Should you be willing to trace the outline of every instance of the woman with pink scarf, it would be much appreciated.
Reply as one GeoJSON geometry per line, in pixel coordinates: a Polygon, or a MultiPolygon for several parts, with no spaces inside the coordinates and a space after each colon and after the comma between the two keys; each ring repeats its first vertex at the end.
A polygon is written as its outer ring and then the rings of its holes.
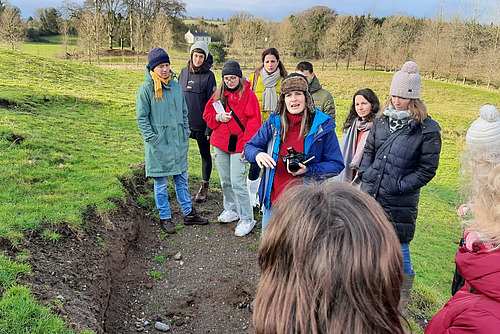
{"type": "Polygon", "coordinates": [[[340,145],[344,161],[345,168],[335,179],[350,182],[354,180],[360,165],[363,154],[366,141],[374,119],[380,108],[379,100],[376,94],[370,88],[366,88],[357,91],[354,95],[350,110],[342,129],[344,133],[340,145]]]}

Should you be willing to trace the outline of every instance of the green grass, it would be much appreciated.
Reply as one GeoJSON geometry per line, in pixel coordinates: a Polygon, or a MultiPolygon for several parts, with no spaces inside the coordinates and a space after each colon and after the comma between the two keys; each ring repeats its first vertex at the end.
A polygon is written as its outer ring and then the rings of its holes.
{"type": "MultiPolygon", "coordinates": [[[[61,237],[57,232],[59,228],[68,226],[73,229],[85,229],[81,214],[91,206],[103,215],[113,213],[116,208],[114,202],[125,199],[125,191],[118,178],[130,178],[134,174],[127,165],[143,161],[143,143],[135,122],[135,94],[144,77],[145,56],[141,56],[139,66],[135,65],[136,57],[102,57],[104,68],[87,65],[82,61],[77,62],[53,59],[58,44],[24,44],[21,52],[0,49],[0,105],[0,127],[0,238],[19,252],[16,260],[0,254],[0,286],[4,295],[0,301],[0,333],[16,333],[11,320],[1,316],[13,313],[18,322],[31,321],[24,327],[32,329],[31,333],[66,333],[62,322],[51,316],[49,311],[38,306],[30,292],[24,287],[17,285],[20,277],[31,270],[24,264],[30,253],[22,252],[23,235],[35,232],[45,235],[47,242],[58,242],[61,237]],[[21,136],[25,139],[16,143],[11,141],[14,135],[21,136]],[[24,303],[28,306],[24,309],[18,309],[24,303]],[[118,65],[129,70],[115,69],[118,65]]],[[[442,125],[443,146],[438,174],[422,191],[415,239],[411,244],[413,263],[417,274],[409,310],[431,317],[450,296],[450,288],[454,267],[454,255],[461,232],[460,221],[454,211],[465,198],[461,191],[460,162],[464,146],[465,132],[483,104],[489,103],[500,106],[500,92],[434,81],[423,80],[422,97],[426,102],[431,116],[442,125]]],[[[360,88],[371,87],[378,95],[383,105],[388,97],[392,73],[374,72],[321,70],[321,66],[315,63],[316,73],[324,88],[332,92],[337,106],[337,132],[340,138],[340,128],[349,108],[353,93],[360,88]]],[[[189,153],[190,177],[201,179],[200,158],[194,140],[189,153]]],[[[171,52],[172,67],[178,74],[187,61],[187,53],[171,52]]],[[[155,209],[153,194],[146,194],[136,200],[139,204],[149,210],[155,209]]],[[[218,176],[214,169],[213,181],[217,184],[218,176]]],[[[220,70],[215,70],[216,76],[220,83],[220,70]]],[[[296,63],[289,62],[287,68],[292,69],[296,63]]],[[[413,324],[416,333],[422,332],[413,324]]]]}

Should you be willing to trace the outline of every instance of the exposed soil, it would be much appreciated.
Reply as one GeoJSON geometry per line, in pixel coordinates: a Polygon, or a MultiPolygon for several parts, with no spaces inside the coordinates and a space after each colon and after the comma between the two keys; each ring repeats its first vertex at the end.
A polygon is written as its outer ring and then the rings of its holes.
{"type": "MultiPolygon", "coordinates": [[[[66,319],[75,330],[87,328],[99,333],[160,333],[154,327],[156,320],[170,325],[170,333],[252,333],[251,316],[248,307],[258,282],[257,256],[260,233],[260,226],[256,226],[250,234],[244,237],[236,237],[234,233],[235,223],[227,224],[216,223],[216,219],[222,210],[222,196],[219,190],[211,190],[207,202],[196,205],[198,212],[210,219],[210,224],[205,226],[182,226],[183,215],[175,199],[174,190],[170,189],[173,222],[182,227],[177,234],[169,235],[162,232],[150,208],[138,206],[136,199],[147,187],[152,188],[152,184],[145,179],[142,171],[135,174],[135,179],[122,181],[128,192],[127,200],[117,202],[119,211],[111,217],[99,217],[91,207],[85,212],[86,231],[73,231],[68,229],[58,232],[65,237],[55,245],[36,235],[29,236],[25,247],[31,251],[31,263],[33,275],[26,279],[38,299],[66,319]]],[[[190,188],[192,197],[196,194],[199,184],[191,179],[190,188]]]]}

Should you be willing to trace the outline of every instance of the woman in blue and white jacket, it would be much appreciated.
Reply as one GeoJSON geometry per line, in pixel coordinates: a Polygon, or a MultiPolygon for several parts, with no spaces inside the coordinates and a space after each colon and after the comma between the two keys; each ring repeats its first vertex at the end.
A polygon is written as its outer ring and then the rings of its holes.
{"type": "Polygon", "coordinates": [[[260,205],[263,209],[262,229],[263,231],[272,214],[272,208],[286,186],[295,182],[302,183],[307,179],[323,180],[339,174],[344,168],[343,160],[335,130],[335,123],[331,117],[314,107],[313,100],[308,90],[308,83],[306,78],[299,74],[294,73],[284,78],[280,90],[280,94],[277,108],[250,141],[245,146],[244,152],[246,159],[250,162],[256,162],[260,168],[265,168],[263,173],[259,190],[260,205]],[[284,162],[282,158],[287,155],[291,146],[298,152],[304,152],[307,164],[299,163],[298,171],[291,171],[288,162],[284,162]]]}

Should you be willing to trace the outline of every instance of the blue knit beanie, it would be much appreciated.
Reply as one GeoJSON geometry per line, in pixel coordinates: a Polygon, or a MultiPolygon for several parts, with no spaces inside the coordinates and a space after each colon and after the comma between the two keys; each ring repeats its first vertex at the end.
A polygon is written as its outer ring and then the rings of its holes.
{"type": "Polygon", "coordinates": [[[159,47],[157,47],[153,49],[148,53],[148,61],[150,69],[150,70],[154,70],[155,67],[163,63],[169,63],[170,65],[170,61],[169,56],[165,50],[159,47]]]}

